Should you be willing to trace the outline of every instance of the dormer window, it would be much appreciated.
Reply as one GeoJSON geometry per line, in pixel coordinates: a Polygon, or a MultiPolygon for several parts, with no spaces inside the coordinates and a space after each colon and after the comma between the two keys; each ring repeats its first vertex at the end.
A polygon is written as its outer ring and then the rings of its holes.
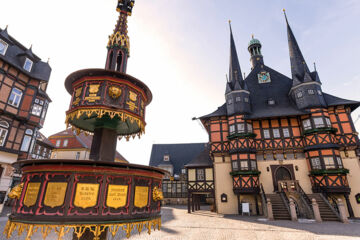
{"type": "Polygon", "coordinates": [[[301,98],[303,95],[304,94],[300,91],[301,92],[297,92],[297,98],[301,98]]]}
{"type": "Polygon", "coordinates": [[[6,51],[7,51],[8,45],[6,42],[0,39],[0,53],[1,55],[5,55],[6,51]]]}
{"type": "Polygon", "coordinates": [[[240,102],[241,101],[241,97],[236,97],[236,102],[240,102]]]}
{"type": "Polygon", "coordinates": [[[244,102],[249,102],[249,98],[245,97],[244,100],[244,102]]]}
{"type": "Polygon", "coordinates": [[[317,90],[319,96],[320,95],[321,97],[322,93],[321,90],[317,90]]]}
{"type": "Polygon", "coordinates": [[[314,95],[315,93],[313,89],[309,89],[308,92],[309,95],[314,95]]]}
{"type": "Polygon", "coordinates": [[[170,156],[168,155],[164,155],[163,160],[165,161],[169,161],[170,160],[170,156]]]}
{"type": "Polygon", "coordinates": [[[229,97],[228,102],[229,105],[232,104],[232,99],[230,98],[229,97]]]}
{"type": "Polygon", "coordinates": [[[273,99],[268,99],[268,105],[275,105],[275,100],[273,99]]]}
{"type": "Polygon", "coordinates": [[[23,68],[27,71],[30,72],[32,68],[33,63],[34,62],[29,59],[27,58],[26,57],[23,68]]]}

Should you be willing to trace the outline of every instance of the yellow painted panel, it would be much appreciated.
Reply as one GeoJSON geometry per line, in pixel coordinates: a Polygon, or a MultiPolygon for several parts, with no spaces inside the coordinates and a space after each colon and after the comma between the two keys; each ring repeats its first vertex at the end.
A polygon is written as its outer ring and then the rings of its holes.
{"type": "Polygon", "coordinates": [[[211,168],[206,168],[206,181],[212,181],[213,179],[213,169],[211,168]]]}
{"type": "Polygon", "coordinates": [[[195,173],[195,169],[189,169],[188,172],[188,180],[191,181],[195,181],[196,179],[195,173]]]}

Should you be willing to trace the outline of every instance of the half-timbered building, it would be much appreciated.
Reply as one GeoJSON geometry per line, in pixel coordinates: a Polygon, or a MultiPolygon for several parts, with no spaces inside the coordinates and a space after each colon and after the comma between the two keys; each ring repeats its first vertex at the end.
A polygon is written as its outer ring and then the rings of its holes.
{"type": "MultiPolygon", "coordinates": [[[[214,186],[213,167],[213,163],[210,156],[210,150],[207,146],[199,155],[195,157],[192,161],[185,165],[187,176],[188,203],[188,212],[200,210],[200,206],[201,202],[206,202],[214,205],[214,186]]],[[[214,208],[212,206],[212,211],[214,208]]]]}
{"type": "Polygon", "coordinates": [[[150,158],[149,165],[163,169],[167,171],[164,178],[162,182],[162,187],[164,198],[164,202],[167,204],[186,204],[188,197],[187,171],[185,166],[195,159],[195,158],[207,148],[208,144],[206,143],[186,143],[184,144],[153,144],[150,158]]]}
{"type": "MultiPolygon", "coordinates": [[[[78,133],[70,128],[67,129],[59,132],[52,135],[48,138],[51,144],[53,144],[55,148],[52,151],[51,155],[51,159],[70,159],[83,160],[87,160],[91,159],[90,156],[91,145],[93,141],[93,135],[87,135],[83,133],[78,133]]],[[[128,161],[117,151],[115,151],[115,162],[119,162],[128,163],[128,161]]]]}
{"type": "Polygon", "coordinates": [[[0,185],[0,194],[4,195],[10,186],[13,172],[11,164],[20,159],[27,159],[31,157],[31,151],[35,143],[38,130],[43,127],[44,122],[48,106],[51,100],[46,93],[51,71],[49,64],[43,61],[32,52],[32,48],[27,48],[20,44],[16,39],[9,35],[7,29],[0,29],[0,165],[1,163],[0,174],[1,178],[0,185]]]}
{"type": "MultiPolygon", "coordinates": [[[[315,70],[311,71],[308,66],[286,18],[291,68],[291,77],[286,76],[266,65],[261,51],[262,43],[253,37],[250,41],[247,49],[250,54],[251,71],[245,78],[241,71],[232,31],[230,25],[230,66],[228,80],[226,84],[225,98],[226,102],[215,111],[199,118],[208,132],[214,169],[216,207],[219,213],[230,214],[241,213],[241,203],[249,203],[251,214],[261,214],[267,197],[274,201],[280,200],[287,212],[288,208],[287,201],[291,198],[305,209],[309,209],[309,198],[315,198],[333,206],[332,210],[336,209],[336,202],[340,197],[346,205],[348,217],[360,217],[360,205],[356,198],[360,192],[360,175],[359,156],[355,153],[359,145],[359,139],[350,114],[359,106],[360,102],[337,97],[323,92],[319,73],[315,70]],[[227,198],[222,202],[222,196],[227,198]]],[[[281,214],[277,215],[274,207],[274,216],[281,219],[281,214]]]]}

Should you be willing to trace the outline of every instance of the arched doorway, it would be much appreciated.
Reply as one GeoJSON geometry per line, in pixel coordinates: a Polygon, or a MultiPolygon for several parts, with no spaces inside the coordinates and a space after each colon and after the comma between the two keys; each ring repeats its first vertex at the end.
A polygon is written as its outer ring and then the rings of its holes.
{"type": "Polygon", "coordinates": [[[295,180],[293,166],[292,164],[286,164],[282,165],[271,165],[272,174],[274,187],[274,191],[276,192],[282,190],[280,189],[279,188],[279,182],[284,181],[295,180]]]}

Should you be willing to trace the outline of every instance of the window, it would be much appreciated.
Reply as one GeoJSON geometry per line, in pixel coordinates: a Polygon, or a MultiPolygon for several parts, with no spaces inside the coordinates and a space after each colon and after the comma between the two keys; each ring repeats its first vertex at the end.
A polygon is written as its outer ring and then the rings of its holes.
{"type": "Polygon", "coordinates": [[[241,124],[237,124],[237,132],[240,133],[244,133],[245,131],[245,127],[244,123],[239,123],[241,124]]]}
{"type": "Polygon", "coordinates": [[[335,165],[334,158],[331,156],[327,157],[323,157],[324,161],[324,164],[326,169],[335,168],[335,165]]]}
{"type": "Polygon", "coordinates": [[[241,160],[240,165],[241,170],[248,170],[248,161],[242,161],[241,160]]]}
{"type": "Polygon", "coordinates": [[[230,98],[229,97],[228,102],[229,105],[232,104],[232,99],[230,98]]]}
{"type": "Polygon", "coordinates": [[[256,170],[256,161],[252,161],[254,160],[250,161],[251,165],[251,170],[256,170]]]}
{"type": "Polygon", "coordinates": [[[290,133],[288,128],[284,128],[282,129],[283,131],[283,135],[285,138],[290,137],[290,133]]]}
{"type": "Polygon", "coordinates": [[[275,100],[271,99],[268,100],[268,105],[275,105],[275,100]]]}
{"type": "Polygon", "coordinates": [[[181,169],[181,173],[184,174],[186,174],[186,169],[181,169]]]}
{"type": "Polygon", "coordinates": [[[236,97],[236,102],[240,102],[241,101],[241,97],[236,97]]]}
{"type": "Polygon", "coordinates": [[[270,138],[270,131],[268,129],[264,129],[263,132],[265,140],[266,139],[270,138]]]}
{"type": "Polygon", "coordinates": [[[232,161],[232,164],[233,170],[238,170],[238,163],[235,159],[235,161],[232,161]]]}
{"type": "Polygon", "coordinates": [[[250,134],[252,131],[252,125],[249,123],[247,123],[247,130],[250,134]]]}
{"type": "Polygon", "coordinates": [[[44,119],[47,111],[48,103],[49,102],[45,102],[45,104],[42,112],[41,119],[44,119]]]}
{"type": "Polygon", "coordinates": [[[314,95],[315,93],[313,89],[309,89],[308,92],[309,95],[314,95]]]}
{"type": "Polygon", "coordinates": [[[330,119],[326,117],[325,119],[327,127],[331,127],[331,123],[330,119]]]}
{"type": "Polygon", "coordinates": [[[9,125],[6,121],[0,121],[0,146],[4,146],[8,131],[9,125]]]}
{"type": "Polygon", "coordinates": [[[76,155],[76,160],[79,160],[80,158],[80,152],[77,152],[76,155]]]}
{"type": "Polygon", "coordinates": [[[337,163],[339,168],[343,168],[343,166],[341,158],[338,156],[335,158],[337,159],[337,163]]]}
{"type": "Polygon", "coordinates": [[[249,102],[249,98],[245,97],[244,100],[244,102],[249,102]]]}
{"type": "Polygon", "coordinates": [[[323,118],[317,117],[318,118],[314,118],[315,128],[320,128],[325,127],[324,121],[323,118]]]}
{"type": "Polygon", "coordinates": [[[15,107],[18,107],[20,103],[22,96],[22,91],[16,88],[13,88],[10,95],[8,102],[11,105],[15,107]]]}
{"type": "Polygon", "coordinates": [[[56,151],[53,155],[53,158],[56,159],[57,158],[57,154],[56,151]]]}
{"type": "Polygon", "coordinates": [[[235,132],[235,125],[230,125],[229,129],[229,133],[232,134],[236,133],[235,132]]]}
{"type": "Polygon", "coordinates": [[[312,169],[321,169],[321,165],[319,157],[313,157],[315,158],[311,158],[311,163],[312,169]]]}
{"type": "Polygon", "coordinates": [[[280,138],[280,133],[279,129],[273,129],[273,134],[274,138],[280,138]]]}
{"type": "Polygon", "coordinates": [[[23,68],[27,71],[30,72],[32,67],[33,63],[30,59],[26,58],[24,64],[23,68]]]}
{"type": "Polygon", "coordinates": [[[297,98],[301,98],[303,95],[301,91],[297,92],[297,98]]]}
{"type": "Polygon", "coordinates": [[[165,156],[164,154],[163,160],[165,161],[169,161],[170,159],[170,157],[167,153],[165,156]]]}
{"type": "Polygon", "coordinates": [[[39,116],[41,115],[42,108],[43,107],[37,104],[33,104],[32,111],[31,113],[34,115],[39,116]]]}
{"type": "Polygon", "coordinates": [[[61,141],[62,140],[57,140],[56,143],[56,147],[60,147],[61,141]]]}
{"type": "Polygon", "coordinates": [[[1,55],[5,55],[6,51],[7,51],[8,45],[6,42],[0,39],[0,53],[1,55]]]}
{"type": "Polygon", "coordinates": [[[63,147],[67,147],[68,143],[68,139],[65,139],[63,143],[63,147]]]}
{"type": "Polygon", "coordinates": [[[320,95],[321,97],[322,93],[321,90],[317,90],[319,96],[320,95]]]}
{"type": "Polygon", "coordinates": [[[21,148],[20,150],[24,152],[28,152],[32,138],[33,132],[33,130],[29,129],[28,128],[25,132],[25,134],[23,138],[23,142],[22,143],[21,148]]]}
{"type": "Polygon", "coordinates": [[[197,174],[197,180],[202,181],[205,179],[204,169],[198,169],[196,170],[197,174]]]}
{"type": "Polygon", "coordinates": [[[308,130],[312,128],[311,125],[310,119],[305,119],[307,120],[303,120],[302,124],[303,122],[303,126],[304,130],[308,130]]]}

